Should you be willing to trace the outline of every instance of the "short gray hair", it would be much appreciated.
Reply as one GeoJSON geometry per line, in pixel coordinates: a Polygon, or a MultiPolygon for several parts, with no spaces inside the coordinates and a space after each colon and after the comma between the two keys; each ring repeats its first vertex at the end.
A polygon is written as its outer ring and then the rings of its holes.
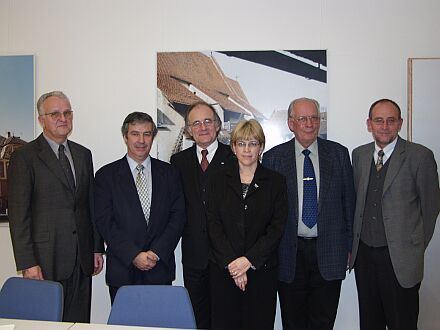
{"type": "Polygon", "coordinates": [[[289,105],[288,110],[288,118],[292,116],[291,115],[296,104],[297,103],[301,101],[307,101],[312,103],[315,107],[317,111],[317,112],[319,116],[320,110],[320,105],[318,101],[314,99],[310,98],[309,98],[304,97],[293,100],[289,105]]]}
{"type": "Polygon", "coordinates": [[[43,108],[42,110],[43,104],[49,97],[56,97],[67,100],[70,104],[70,101],[68,97],[61,91],[51,91],[40,96],[40,97],[37,102],[37,110],[39,115],[42,115],[43,113],[43,108]]]}

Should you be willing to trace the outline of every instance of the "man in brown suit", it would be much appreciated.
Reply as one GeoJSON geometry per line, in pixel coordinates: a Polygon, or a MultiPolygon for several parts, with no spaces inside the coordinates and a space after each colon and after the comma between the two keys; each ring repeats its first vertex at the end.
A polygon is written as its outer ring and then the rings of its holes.
{"type": "Polygon", "coordinates": [[[38,138],[12,153],[8,172],[10,230],[17,270],[22,271],[24,278],[59,281],[64,288],[64,307],[63,320],[73,322],[89,322],[91,301],[91,276],[97,274],[102,270],[103,260],[102,256],[103,244],[94,227],[93,220],[93,169],[91,152],[82,146],[67,139],[72,129],[73,112],[68,98],[63,92],[55,91],[41,96],[37,104],[38,116],[43,132],[38,138]]]}

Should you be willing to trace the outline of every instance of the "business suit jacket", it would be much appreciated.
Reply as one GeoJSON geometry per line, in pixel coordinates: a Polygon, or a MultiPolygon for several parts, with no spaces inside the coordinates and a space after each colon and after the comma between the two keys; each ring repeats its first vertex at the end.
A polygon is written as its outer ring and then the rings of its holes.
{"type": "Polygon", "coordinates": [[[149,223],[147,226],[133,177],[126,156],[103,167],[96,173],[95,186],[95,202],[96,224],[107,245],[106,280],[110,286],[118,287],[131,284],[157,284],[170,282],[175,279],[175,265],[174,250],[180,238],[185,221],[184,196],[178,171],[165,162],[151,158],[152,194],[149,223]],[[140,252],[152,250],[160,259],[152,270],[146,271],[140,271],[131,262],[140,252]]]}
{"type": "MultiPolygon", "coordinates": [[[[396,277],[401,286],[407,288],[412,287],[421,281],[423,277],[424,259],[424,252],[432,237],[436,221],[440,208],[440,194],[437,167],[432,151],[421,145],[409,142],[398,137],[397,143],[390,159],[383,189],[382,200],[382,208],[383,220],[389,252],[396,277]]],[[[375,146],[373,142],[354,149],[352,154],[355,186],[357,194],[357,200],[354,224],[354,241],[350,269],[354,266],[358,248],[362,226],[362,219],[364,211],[372,161],[375,146]]]]}
{"type": "Polygon", "coordinates": [[[42,269],[44,279],[60,281],[69,278],[75,265],[77,248],[83,273],[88,276],[92,275],[94,268],[94,252],[103,252],[103,242],[93,225],[93,169],[91,151],[78,144],[68,140],[69,147],[73,160],[76,179],[76,192],[72,192],[59,161],[42,133],[38,138],[15,151],[11,156],[8,175],[9,207],[10,229],[17,269],[23,270],[39,264],[42,269]]]}
{"type": "Polygon", "coordinates": [[[274,268],[278,263],[277,248],[283,232],[287,218],[287,190],[285,180],[283,176],[258,164],[253,180],[244,200],[238,165],[226,168],[220,172],[212,180],[210,191],[208,207],[208,231],[212,247],[211,252],[211,259],[222,269],[238,257],[245,256],[257,270],[263,268],[274,268]]]}
{"type": "MultiPolygon", "coordinates": [[[[352,238],[352,228],[355,200],[352,171],[348,150],[343,146],[335,142],[318,138],[318,144],[320,180],[318,208],[318,222],[317,255],[319,271],[325,280],[333,280],[345,278],[348,254],[351,250],[352,238]]],[[[294,280],[296,263],[298,220],[298,197],[295,152],[295,138],[285,143],[273,148],[263,155],[263,165],[285,175],[287,181],[288,203],[288,218],[286,228],[279,247],[279,280],[290,283],[294,280]]]]}
{"type": "MultiPolygon", "coordinates": [[[[182,235],[182,262],[185,267],[196,269],[204,269],[208,266],[209,250],[209,244],[206,221],[206,209],[203,203],[202,194],[200,190],[201,185],[199,181],[199,176],[200,166],[196,152],[196,145],[195,145],[176,154],[171,157],[171,164],[178,168],[180,172],[183,184],[187,222],[182,235]]],[[[216,172],[233,161],[234,157],[230,147],[219,142],[216,152],[206,172],[208,179],[216,172]]]]}

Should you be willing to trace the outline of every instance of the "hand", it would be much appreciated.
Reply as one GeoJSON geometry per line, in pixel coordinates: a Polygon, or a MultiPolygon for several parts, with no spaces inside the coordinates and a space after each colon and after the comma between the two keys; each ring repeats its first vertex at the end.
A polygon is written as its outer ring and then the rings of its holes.
{"type": "Polygon", "coordinates": [[[102,271],[103,267],[103,257],[102,253],[94,253],[94,271],[92,275],[93,276],[97,275],[102,271]]]}
{"type": "Polygon", "coordinates": [[[236,285],[240,290],[245,291],[245,288],[247,284],[247,275],[245,272],[244,275],[238,277],[234,279],[236,285]]]}
{"type": "Polygon", "coordinates": [[[148,264],[147,253],[145,252],[141,252],[134,258],[133,262],[134,266],[143,271],[147,270],[148,264]]]}
{"type": "Polygon", "coordinates": [[[24,278],[40,280],[44,280],[41,268],[39,265],[37,265],[32,267],[31,267],[22,271],[22,274],[24,278]]]}
{"type": "Polygon", "coordinates": [[[151,267],[147,270],[149,270],[155,267],[157,262],[159,259],[159,258],[153,251],[149,250],[145,253],[147,253],[147,258],[149,262],[149,267],[151,267]]]}
{"type": "Polygon", "coordinates": [[[245,256],[237,258],[228,265],[228,269],[230,274],[234,280],[239,277],[245,274],[246,274],[247,270],[251,267],[251,263],[250,262],[245,256]]]}
{"type": "Polygon", "coordinates": [[[158,259],[156,254],[150,250],[146,252],[141,252],[137,255],[133,261],[133,264],[139,269],[143,271],[147,271],[150,270],[156,266],[157,259],[158,259]]]}

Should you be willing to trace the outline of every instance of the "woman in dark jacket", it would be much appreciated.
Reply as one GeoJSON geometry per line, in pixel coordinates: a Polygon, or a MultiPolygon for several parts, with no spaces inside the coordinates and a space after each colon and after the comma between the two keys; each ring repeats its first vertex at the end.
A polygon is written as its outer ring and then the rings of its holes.
{"type": "Polygon", "coordinates": [[[210,191],[208,210],[208,230],[211,246],[210,270],[212,321],[212,329],[273,329],[276,309],[277,261],[277,249],[287,218],[287,190],[284,176],[261,166],[259,160],[264,148],[265,140],[264,133],[259,123],[253,120],[239,122],[231,135],[231,147],[238,161],[234,166],[224,169],[213,178],[210,191]]]}

